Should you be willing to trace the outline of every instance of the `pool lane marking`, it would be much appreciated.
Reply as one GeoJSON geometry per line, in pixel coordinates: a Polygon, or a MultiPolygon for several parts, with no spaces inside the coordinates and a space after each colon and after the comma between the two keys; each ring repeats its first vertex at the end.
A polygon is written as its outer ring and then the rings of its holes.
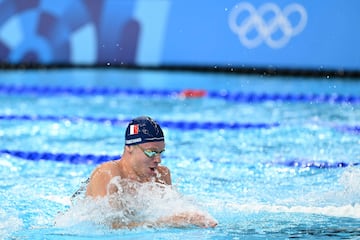
{"type": "Polygon", "coordinates": [[[201,89],[168,90],[152,89],[134,89],[112,88],[72,87],[48,86],[27,86],[5,85],[0,85],[0,94],[27,94],[46,95],[50,96],[57,95],[70,95],[81,96],[104,95],[110,95],[119,96],[117,95],[132,96],[161,97],[178,97],[179,99],[190,98],[204,98],[204,97],[235,102],[252,103],[257,103],[269,101],[295,102],[333,103],[332,104],[346,103],[359,104],[360,102],[360,96],[336,94],[306,94],[276,93],[254,93],[232,92],[224,90],[218,91],[208,91],[201,89]]]}
{"type": "MultiPolygon", "coordinates": [[[[167,128],[186,130],[195,130],[199,129],[206,130],[231,129],[268,129],[280,126],[280,123],[250,123],[228,122],[207,122],[185,121],[165,121],[156,120],[162,127],[167,128]]],[[[84,121],[106,124],[115,125],[126,125],[131,119],[108,118],[102,117],[75,117],[63,116],[41,115],[0,115],[0,120],[12,120],[35,121],[69,121],[74,123],[84,121]]]]}
{"type": "MultiPolygon", "coordinates": [[[[279,122],[269,123],[255,123],[223,122],[210,122],[182,121],[174,121],[158,120],[159,124],[166,128],[185,130],[215,130],[228,129],[232,130],[245,129],[267,129],[279,127],[281,125],[279,122]]],[[[47,115],[0,115],[0,120],[10,121],[14,120],[27,121],[51,121],[55,122],[68,121],[72,123],[75,123],[83,121],[112,125],[113,126],[119,125],[126,126],[131,119],[127,119],[99,117],[93,117],[89,116],[81,117],[59,116],[47,115]]],[[[360,134],[360,125],[336,125],[332,126],[327,126],[336,130],[344,133],[355,134],[360,134]]]]}
{"type": "MultiPolygon", "coordinates": [[[[8,150],[4,149],[0,151],[0,155],[5,154],[13,156],[19,158],[34,161],[48,160],[49,161],[63,162],[75,164],[98,164],[104,162],[113,160],[120,159],[121,155],[107,155],[85,154],[73,153],[75,154],[67,153],[60,153],[42,152],[30,151],[8,150]]],[[[271,165],[274,166],[279,166],[301,168],[318,168],[322,169],[335,168],[342,168],[352,166],[356,166],[360,165],[360,163],[333,162],[321,161],[317,161],[302,159],[293,158],[288,160],[268,163],[263,164],[267,166],[271,165]]],[[[192,161],[197,162],[201,160],[198,158],[193,158],[192,161]]],[[[232,162],[221,162],[221,164],[235,164],[232,162]]],[[[209,159],[208,162],[216,163],[216,161],[209,159]]],[[[171,158],[173,157],[168,157],[164,156],[164,158],[171,158]]]]}
{"type": "Polygon", "coordinates": [[[338,125],[340,126],[335,126],[334,128],[339,131],[344,132],[356,134],[360,134],[360,125],[355,126],[343,125],[338,125]]]}

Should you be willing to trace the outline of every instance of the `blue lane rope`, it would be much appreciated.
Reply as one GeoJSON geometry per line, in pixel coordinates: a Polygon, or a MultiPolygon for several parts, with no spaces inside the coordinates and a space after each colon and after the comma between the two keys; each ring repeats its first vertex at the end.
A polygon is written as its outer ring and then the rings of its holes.
{"type": "Polygon", "coordinates": [[[360,125],[358,126],[350,126],[344,125],[342,126],[336,126],[335,128],[340,131],[356,134],[360,134],[360,125]]]}
{"type": "Polygon", "coordinates": [[[29,152],[13,150],[0,150],[0,154],[7,154],[16,157],[33,161],[48,160],[60,162],[66,162],[76,164],[96,164],[112,160],[119,159],[120,156],[99,155],[89,154],[71,154],[61,153],[39,152],[31,151],[29,152]]]}
{"type": "MultiPolygon", "coordinates": [[[[46,152],[39,152],[31,151],[29,152],[13,150],[0,150],[0,155],[5,154],[24,159],[34,161],[39,161],[44,160],[62,162],[70,163],[75,164],[98,164],[104,162],[113,160],[120,159],[120,155],[105,155],[83,154],[54,153],[46,152]]],[[[356,166],[360,165],[360,163],[333,162],[319,161],[311,161],[299,159],[292,159],[282,162],[276,162],[271,164],[281,166],[303,168],[341,168],[351,166],[356,166]]],[[[224,164],[234,164],[230,162],[221,163],[224,164]]],[[[198,161],[198,158],[194,158],[193,161],[198,161]]],[[[212,160],[208,160],[211,162],[216,162],[212,160]]]]}
{"type": "Polygon", "coordinates": [[[360,163],[354,163],[336,162],[316,161],[310,161],[295,159],[291,160],[290,160],[283,162],[277,162],[278,165],[281,165],[289,167],[293,167],[308,168],[306,167],[313,168],[339,168],[351,166],[355,166],[360,165],[360,163]]]}
{"type": "MultiPolygon", "coordinates": [[[[88,96],[97,95],[121,95],[130,96],[132,95],[150,97],[156,96],[159,97],[168,97],[181,96],[182,90],[158,90],[136,89],[108,88],[65,87],[35,86],[0,85],[0,94],[21,94],[54,95],[68,95],[83,96],[90,95],[88,96]]],[[[229,101],[251,103],[255,103],[269,101],[296,102],[309,102],[332,103],[347,103],[356,104],[360,103],[360,96],[345,95],[337,94],[292,94],[288,93],[284,94],[274,93],[275,94],[261,93],[249,93],[222,91],[209,91],[204,95],[209,98],[221,99],[229,101]]]]}
{"type": "MultiPolygon", "coordinates": [[[[184,121],[161,121],[161,120],[157,122],[162,126],[166,128],[178,129],[183,130],[212,130],[227,129],[231,130],[248,129],[268,129],[278,127],[281,125],[277,122],[273,123],[242,123],[234,122],[230,123],[224,122],[206,122],[184,121]]],[[[126,119],[98,117],[92,117],[90,116],[80,117],[58,116],[48,115],[0,115],[0,120],[8,120],[37,121],[52,121],[56,122],[67,121],[74,123],[81,121],[85,121],[103,124],[108,124],[113,126],[120,125],[125,125],[132,120],[130,118],[126,119]]],[[[339,126],[333,126],[333,128],[339,131],[354,134],[360,134],[360,125],[351,126],[349,125],[341,125],[339,126]]]]}
{"type": "Polygon", "coordinates": [[[338,94],[334,95],[326,94],[292,94],[288,93],[284,94],[274,93],[275,94],[261,93],[260,94],[254,93],[234,93],[224,92],[226,93],[220,92],[209,92],[208,94],[210,98],[218,98],[230,101],[239,102],[254,103],[258,103],[268,101],[296,102],[306,102],[329,103],[351,103],[353,104],[360,103],[360,96],[347,96],[338,94]]]}
{"type": "MultiPolygon", "coordinates": [[[[267,129],[280,126],[280,123],[241,123],[235,122],[231,123],[221,122],[206,122],[184,121],[157,121],[162,127],[169,128],[185,130],[194,130],[199,129],[206,130],[229,129],[267,129]]],[[[69,121],[71,122],[86,121],[98,123],[104,123],[112,125],[124,125],[128,123],[131,119],[108,118],[102,117],[97,118],[95,117],[79,117],[59,116],[45,115],[47,116],[37,115],[0,115],[0,120],[13,120],[36,121],[69,121]]]]}
{"type": "Polygon", "coordinates": [[[0,93],[5,94],[26,94],[49,95],[76,95],[83,96],[90,95],[88,96],[97,95],[131,95],[154,96],[168,96],[179,95],[182,91],[172,90],[156,90],[134,89],[112,88],[98,88],[76,87],[62,87],[40,86],[24,86],[4,85],[0,85],[0,93]]]}

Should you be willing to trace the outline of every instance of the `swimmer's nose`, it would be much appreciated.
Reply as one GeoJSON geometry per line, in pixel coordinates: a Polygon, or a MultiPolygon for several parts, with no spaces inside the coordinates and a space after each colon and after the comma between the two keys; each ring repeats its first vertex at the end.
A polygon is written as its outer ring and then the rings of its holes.
{"type": "Polygon", "coordinates": [[[158,154],[154,157],[154,162],[159,163],[161,163],[161,156],[162,155],[158,154]]]}

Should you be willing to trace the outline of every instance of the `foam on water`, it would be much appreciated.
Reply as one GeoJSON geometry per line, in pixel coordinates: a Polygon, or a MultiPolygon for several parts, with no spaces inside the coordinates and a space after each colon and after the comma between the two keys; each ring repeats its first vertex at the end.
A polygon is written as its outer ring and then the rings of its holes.
{"type": "MultiPolygon", "coordinates": [[[[263,202],[249,198],[247,202],[243,200],[240,202],[235,199],[221,199],[221,196],[217,196],[216,199],[209,199],[201,203],[197,202],[191,197],[182,195],[174,186],[167,186],[153,182],[145,183],[140,183],[114,178],[111,184],[116,184],[120,193],[110,198],[107,197],[94,200],[89,198],[78,198],[70,207],[67,211],[60,214],[55,219],[55,227],[70,227],[86,223],[107,226],[111,226],[112,222],[119,221],[125,226],[135,226],[131,223],[138,223],[142,226],[171,226],[171,223],[158,220],[165,219],[169,219],[170,216],[178,216],[184,213],[197,213],[202,215],[212,221],[213,217],[208,214],[204,209],[212,209],[216,212],[224,214],[228,213],[239,218],[245,213],[285,213],[314,214],[332,217],[339,217],[360,219],[360,188],[358,184],[360,180],[360,169],[357,167],[347,167],[341,174],[338,179],[339,189],[320,192],[308,192],[302,197],[291,197],[284,199],[275,199],[263,202]],[[156,222],[162,222],[156,225],[156,222]]],[[[53,196],[50,200],[66,205],[70,200],[53,196]]],[[[192,225],[191,218],[185,220],[187,225],[192,225]]]]}
{"type": "Polygon", "coordinates": [[[115,184],[119,188],[118,193],[107,197],[94,199],[85,197],[77,199],[71,207],[65,212],[58,215],[55,220],[56,227],[68,227],[83,223],[98,224],[112,227],[114,222],[116,227],[150,226],[171,226],[182,227],[196,225],[204,227],[208,226],[215,220],[192,199],[182,195],[178,192],[174,186],[170,186],[159,184],[154,182],[142,183],[134,182],[126,179],[122,179],[115,177],[109,184],[115,184]]]}
{"type": "Polygon", "coordinates": [[[230,203],[225,206],[229,209],[227,210],[232,210],[240,212],[259,213],[259,212],[282,213],[298,213],[313,214],[317,214],[334,217],[360,218],[360,204],[351,205],[335,206],[318,207],[314,206],[295,206],[275,205],[269,204],[257,203],[251,202],[253,203],[242,204],[230,203]]]}
{"type": "Polygon", "coordinates": [[[22,228],[23,226],[23,222],[18,216],[17,211],[7,209],[7,211],[0,209],[0,236],[2,237],[6,237],[10,235],[12,233],[22,228]]]}
{"type": "Polygon", "coordinates": [[[312,191],[305,193],[302,197],[296,196],[298,197],[289,196],[288,198],[280,199],[275,199],[265,201],[261,201],[253,199],[249,199],[242,202],[238,202],[234,201],[226,202],[219,200],[212,202],[213,207],[226,209],[226,211],[234,213],[259,213],[263,212],[274,213],[290,213],[313,214],[317,214],[332,217],[339,217],[360,219],[360,168],[356,167],[348,167],[340,174],[338,181],[339,186],[337,190],[333,189],[327,191],[326,188],[322,191],[312,191]]]}
{"type": "MultiPolygon", "coordinates": [[[[356,167],[349,167],[344,172],[340,178],[339,181],[342,185],[344,188],[343,196],[347,197],[345,198],[353,199],[353,201],[359,201],[353,203],[355,204],[360,202],[360,183],[359,185],[360,179],[360,168],[356,167]]],[[[359,213],[360,215],[360,210],[359,213]]]]}

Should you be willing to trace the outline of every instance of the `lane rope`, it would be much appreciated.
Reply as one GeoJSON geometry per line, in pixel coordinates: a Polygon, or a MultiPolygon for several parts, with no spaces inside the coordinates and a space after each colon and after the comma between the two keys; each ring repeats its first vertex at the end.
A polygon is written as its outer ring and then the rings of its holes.
{"type": "MultiPolygon", "coordinates": [[[[165,128],[177,129],[184,130],[212,130],[227,129],[231,130],[248,129],[267,129],[279,127],[281,124],[277,122],[271,123],[250,123],[228,122],[210,122],[182,121],[174,121],[158,120],[159,124],[165,128]]],[[[131,120],[126,118],[122,119],[118,118],[94,117],[89,116],[79,117],[62,116],[44,115],[0,115],[0,120],[6,120],[10,121],[14,120],[27,121],[49,121],[58,122],[67,121],[73,123],[84,121],[110,125],[115,126],[119,125],[124,126],[131,120]]],[[[334,125],[336,126],[329,126],[338,131],[351,134],[360,134],[360,125],[334,125]]]]}
{"type": "MultiPolygon", "coordinates": [[[[60,153],[43,152],[29,151],[7,150],[0,150],[0,155],[4,154],[23,159],[34,161],[50,161],[63,162],[75,164],[97,164],[102,163],[108,161],[120,159],[121,155],[95,155],[97,154],[60,153]]],[[[274,162],[270,164],[272,165],[289,167],[302,168],[342,168],[352,166],[356,166],[360,165],[360,163],[333,162],[319,161],[315,161],[300,159],[291,159],[281,162],[274,162]]],[[[200,160],[199,158],[194,158],[193,161],[196,162],[200,160]]],[[[225,162],[224,164],[235,164],[232,162],[225,162]]],[[[215,162],[217,161],[211,160],[207,160],[211,162],[215,162]]],[[[166,156],[163,157],[166,158],[166,156]]]]}
{"type": "Polygon", "coordinates": [[[5,85],[0,85],[0,94],[26,94],[45,95],[49,96],[58,95],[89,96],[96,95],[114,95],[154,97],[168,97],[191,98],[200,98],[204,97],[235,102],[250,103],[258,103],[268,101],[297,102],[307,102],[330,103],[347,103],[356,104],[360,103],[360,96],[336,94],[296,94],[286,93],[282,94],[278,93],[250,93],[222,91],[209,91],[192,89],[178,90],[131,89],[115,88],[107,88],[77,87],[27,86],[5,85]]]}
{"type": "MultiPolygon", "coordinates": [[[[185,121],[160,121],[156,120],[162,127],[169,128],[185,130],[195,130],[199,129],[204,130],[231,129],[267,129],[280,126],[280,123],[249,123],[229,122],[231,123],[223,122],[207,122],[185,121]]],[[[85,121],[99,123],[114,125],[124,125],[129,123],[131,119],[108,118],[102,117],[74,117],[64,116],[42,115],[0,115],[0,120],[9,120],[38,121],[54,121],[58,122],[63,121],[69,121],[75,123],[81,121],[85,121]]]]}
{"type": "Polygon", "coordinates": [[[341,125],[339,126],[335,126],[334,128],[338,130],[338,131],[351,133],[354,134],[360,134],[360,125],[354,126],[345,125],[341,125]]]}

